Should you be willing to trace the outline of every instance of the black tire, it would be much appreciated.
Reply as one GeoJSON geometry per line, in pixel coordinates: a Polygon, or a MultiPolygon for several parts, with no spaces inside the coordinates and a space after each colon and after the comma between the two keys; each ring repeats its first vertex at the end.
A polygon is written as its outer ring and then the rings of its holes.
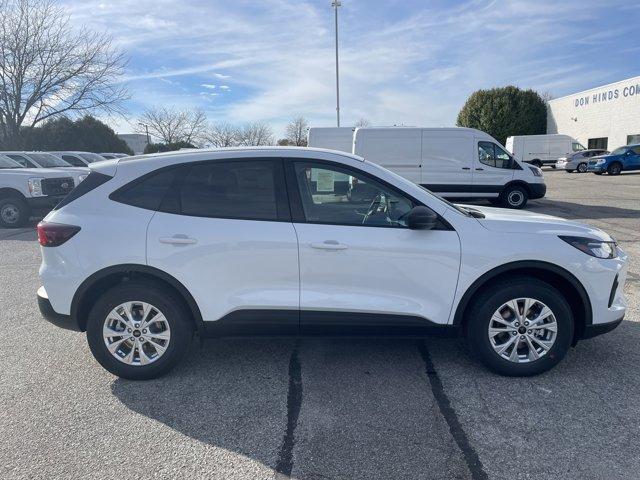
{"type": "Polygon", "coordinates": [[[592,172],[596,175],[601,175],[604,173],[602,172],[594,172],[596,171],[592,172]]]}
{"type": "Polygon", "coordinates": [[[580,173],[586,173],[588,168],[586,163],[584,162],[580,162],[577,167],[577,171],[580,173]]]}
{"type": "Polygon", "coordinates": [[[528,376],[537,375],[547,371],[559,363],[564,357],[571,346],[574,329],[574,319],[570,308],[567,302],[560,292],[550,285],[534,278],[526,277],[497,283],[482,291],[473,302],[467,311],[467,340],[472,350],[484,365],[496,373],[507,376],[528,376]],[[540,301],[548,306],[552,311],[556,319],[557,329],[557,336],[553,345],[546,353],[536,360],[525,363],[516,363],[504,358],[495,351],[490,342],[488,331],[492,316],[499,307],[510,300],[525,297],[540,301]]]}
{"type": "Polygon", "coordinates": [[[575,171],[573,170],[564,170],[568,173],[572,173],[575,171]]]}
{"type": "Polygon", "coordinates": [[[183,302],[176,293],[162,285],[137,282],[123,282],[114,287],[101,296],[90,311],[87,326],[87,338],[90,349],[96,359],[106,370],[119,377],[134,380],[144,380],[156,378],[165,374],[179,363],[191,343],[193,336],[193,325],[190,318],[190,313],[183,302]],[[119,305],[129,301],[139,301],[149,303],[163,313],[169,325],[171,336],[166,351],[155,361],[146,365],[129,365],[117,359],[108,350],[102,335],[104,322],[111,311],[119,305]]]}
{"type": "Polygon", "coordinates": [[[536,160],[531,161],[530,163],[535,166],[539,168],[542,168],[543,164],[540,160],[534,159],[536,160]]]}
{"type": "Polygon", "coordinates": [[[556,167],[553,163],[552,165],[550,165],[552,169],[556,169],[556,167]]]}
{"type": "Polygon", "coordinates": [[[0,226],[7,228],[18,228],[24,226],[28,222],[31,215],[31,210],[25,200],[17,196],[13,196],[0,199],[0,226]]]}
{"type": "Polygon", "coordinates": [[[491,205],[495,206],[499,206],[502,204],[502,200],[498,197],[499,198],[489,198],[488,200],[491,205]]]}
{"type": "Polygon", "coordinates": [[[607,169],[607,173],[610,175],[618,175],[621,173],[622,169],[622,165],[618,162],[613,162],[613,163],[609,165],[607,169]]]}
{"type": "Polygon", "coordinates": [[[503,190],[500,196],[500,200],[502,205],[507,208],[517,209],[521,209],[525,207],[528,201],[529,196],[527,190],[523,186],[517,185],[513,185],[508,187],[503,190]]]}

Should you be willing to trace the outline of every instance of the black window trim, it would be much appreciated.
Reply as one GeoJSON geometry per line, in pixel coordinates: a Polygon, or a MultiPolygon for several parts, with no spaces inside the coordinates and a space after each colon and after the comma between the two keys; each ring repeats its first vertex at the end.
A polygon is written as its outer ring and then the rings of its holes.
{"type": "Polygon", "coordinates": [[[110,200],[146,210],[195,218],[203,218],[273,222],[291,222],[291,216],[285,181],[283,161],[277,157],[229,157],[231,158],[208,159],[174,164],[158,168],[143,175],[120,187],[109,195],[110,200]],[[179,205],[179,192],[185,178],[192,167],[199,165],[212,163],[243,162],[262,162],[260,161],[271,162],[275,168],[275,186],[277,219],[270,219],[249,217],[197,215],[187,215],[182,213],[180,208],[169,208],[169,204],[179,205]],[[157,209],[148,209],[127,203],[117,199],[120,193],[127,191],[152,176],[173,169],[178,170],[170,186],[158,205],[157,209]]]}
{"type": "MultiPolygon", "coordinates": [[[[422,206],[429,207],[408,193],[402,190],[380,178],[369,173],[351,166],[338,162],[323,159],[299,157],[289,157],[284,159],[287,190],[291,207],[291,218],[293,223],[325,225],[372,228],[383,228],[399,230],[408,230],[409,227],[385,225],[370,225],[359,223],[349,223],[318,221],[308,221],[305,216],[301,197],[295,171],[295,163],[305,163],[318,164],[336,167],[343,170],[357,172],[358,175],[368,178],[375,182],[379,183],[392,192],[411,201],[414,206],[422,206]]],[[[440,223],[440,227],[433,230],[438,230],[455,231],[452,225],[448,222],[439,214],[435,212],[440,223]]]]}

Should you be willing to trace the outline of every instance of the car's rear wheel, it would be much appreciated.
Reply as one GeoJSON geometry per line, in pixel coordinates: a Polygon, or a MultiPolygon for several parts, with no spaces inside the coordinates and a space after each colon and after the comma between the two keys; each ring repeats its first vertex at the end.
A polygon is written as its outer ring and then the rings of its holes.
{"type": "Polygon", "coordinates": [[[587,164],[583,162],[580,162],[577,167],[577,171],[580,173],[586,173],[587,171],[587,164]]]}
{"type": "Polygon", "coordinates": [[[525,207],[527,203],[528,199],[528,194],[527,190],[523,187],[519,185],[513,185],[506,188],[503,191],[500,196],[501,203],[507,208],[520,209],[525,207]]]}
{"type": "Polygon", "coordinates": [[[485,365],[496,373],[509,376],[528,376],[540,374],[552,368],[564,358],[571,344],[573,333],[573,318],[571,310],[567,302],[558,290],[543,282],[533,278],[525,278],[498,283],[483,291],[470,306],[467,312],[467,332],[469,344],[474,352],[485,365]]]}
{"type": "Polygon", "coordinates": [[[619,162],[615,162],[608,166],[607,171],[609,175],[618,175],[622,172],[622,166],[619,162]]]}
{"type": "Polygon", "coordinates": [[[7,228],[18,228],[23,226],[28,222],[31,213],[28,204],[20,197],[15,196],[0,199],[0,226],[7,228]]]}
{"type": "Polygon", "coordinates": [[[97,361],[108,371],[119,377],[136,380],[156,378],[166,373],[179,362],[191,342],[193,330],[187,309],[174,292],[160,285],[150,285],[142,283],[124,282],[107,291],[96,303],[90,312],[87,327],[87,337],[90,348],[97,361]]]}

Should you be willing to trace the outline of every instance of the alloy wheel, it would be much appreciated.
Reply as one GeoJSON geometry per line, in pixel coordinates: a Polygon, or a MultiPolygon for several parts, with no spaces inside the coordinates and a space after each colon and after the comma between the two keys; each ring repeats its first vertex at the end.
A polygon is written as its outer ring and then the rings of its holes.
{"type": "Polygon", "coordinates": [[[167,350],[171,337],[171,333],[168,321],[162,312],[151,304],[139,301],[132,301],[118,305],[107,315],[103,325],[103,338],[108,351],[118,360],[128,365],[143,366],[156,362],[167,350]]]}
{"type": "Polygon", "coordinates": [[[488,335],[493,350],[502,358],[515,363],[526,363],[535,361],[546,355],[556,342],[558,328],[555,316],[551,309],[541,301],[530,298],[517,298],[504,303],[492,315],[488,328],[488,335]]]}
{"type": "Polygon", "coordinates": [[[577,168],[577,170],[581,173],[585,173],[587,170],[587,165],[584,163],[580,163],[577,168]]]}

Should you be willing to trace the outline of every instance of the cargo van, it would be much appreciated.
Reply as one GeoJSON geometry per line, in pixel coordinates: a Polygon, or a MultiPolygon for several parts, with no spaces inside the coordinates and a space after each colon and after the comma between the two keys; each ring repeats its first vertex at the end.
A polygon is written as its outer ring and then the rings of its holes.
{"type": "Polygon", "coordinates": [[[311,127],[308,132],[308,147],[323,148],[352,153],[353,145],[353,140],[355,128],[353,127],[311,127]]]}
{"type": "Polygon", "coordinates": [[[496,139],[481,131],[467,128],[440,128],[386,127],[382,128],[359,128],[355,130],[353,153],[382,166],[446,198],[487,198],[494,204],[514,208],[523,208],[529,199],[542,198],[547,191],[540,168],[534,166],[524,165],[504,150],[496,139]]]}
{"type": "Polygon", "coordinates": [[[546,135],[538,135],[512,136],[508,137],[505,145],[508,152],[521,161],[540,167],[547,165],[555,169],[555,164],[558,159],[562,157],[567,157],[571,154],[586,149],[579,142],[568,135],[556,134],[548,134],[546,135]]]}

